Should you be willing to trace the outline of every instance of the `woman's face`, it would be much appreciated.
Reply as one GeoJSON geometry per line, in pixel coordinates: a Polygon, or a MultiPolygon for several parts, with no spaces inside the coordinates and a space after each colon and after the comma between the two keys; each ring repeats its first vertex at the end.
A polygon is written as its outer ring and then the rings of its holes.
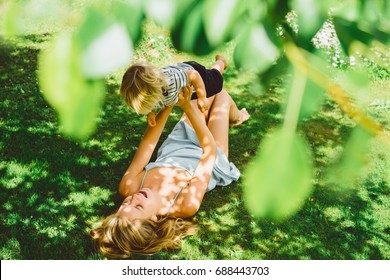
{"type": "Polygon", "coordinates": [[[119,216],[128,218],[130,220],[141,219],[145,220],[146,219],[151,219],[156,221],[160,203],[159,202],[158,195],[153,192],[148,188],[144,188],[137,193],[132,195],[125,198],[118,210],[117,213],[119,216]]]}

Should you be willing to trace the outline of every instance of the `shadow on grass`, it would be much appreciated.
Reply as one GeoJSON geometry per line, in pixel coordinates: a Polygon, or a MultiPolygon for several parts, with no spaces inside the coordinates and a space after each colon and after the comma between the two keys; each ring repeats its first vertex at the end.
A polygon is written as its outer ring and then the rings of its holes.
{"type": "MultiPolygon", "coordinates": [[[[97,131],[90,139],[80,143],[70,141],[59,134],[55,112],[43,100],[36,81],[37,48],[27,43],[36,42],[36,38],[30,38],[23,46],[1,47],[0,141],[0,259],[99,259],[103,257],[92,248],[88,232],[93,224],[113,211],[120,200],[116,193],[118,183],[129,163],[142,136],[145,126],[145,120],[131,114],[116,95],[119,86],[113,81],[108,80],[108,92],[97,131]]],[[[217,188],[206,195],[200,211],[196,216],[200,229],[199,233],[186,239],[182,250],[165,252],[150,256],[137,256],[138,259],[389,259],[389,225],[384,212],[383,225],[380,229],[381,218],[376,215],[375,209],[387,208],[379,203],[390,194],[388,186],[381,177],[370,175],[360,186],[359,191],[341,192],[324,185],[320,171],[315,191],[298,214],[283,223],[256,220],[247,212],[242,195],[242,180],[229,186],[217,188]],[[367,195],[362,196],[363,189],[367,195]]],[[[240,108],[246,106],[252,117],[245,125],[231,129],[229,157],[241,171],[256,154],[259,144],[267,133],[282,121],[278,116],[280,97],[275,87],[269,93],[262,95],[250,91],[250,84],[234,69],[229,68],[225,76],[226,86],[240,108]]],[[[325,112],[335,110],[330,104],[323,113],[304,124],[303,131],[313,147],[317,169],[329,165],[329,155],[323,153],[324,149],[330,151],[346,140],[351,128],[351,124],[341,122],[325,112]]],[[[161,139],[172,129],[180,114],[174,113],[161,139]]]]}
{"type": "MultiPolygon", "coordinates": [[[[288,220],[280,223],[252,218],[242,202],[241,184],[227,188],[226,195],[222,198],[217,194],[212,194],[210,199],[205,201],[204,220],[201,224],[204,228],[199,239],[206,240],[199,249],[211,258],[224,259],[375,259],[389,259],[390,239],[388,234],[389,230],[388,209],[389,186],[386,181],[387,172],[383,168],[382,172],[372,169],[362,182],[354,189],[342,189],[327,185],[322,178],[322,173],[318,171],[316,188],[299,213],[288,220]],[[217,208],[210,200],[220,201],[217,208]],[[221,205],[233,203],[229,207],[221,205]]],[[[316,166],[319,171],[329,163],[329,159],[320,152],[322,147],[333,149],[347,140],[351,127],[349,120],[343,122],[327,117],[327,110],[336,110],[330,105],[325,107],[321,114],[304,125],[304,133],[314,148],[316,166]]],[[[388,165],[389,159],[382,158],[379,164],[381,169],[388,165]]],[[[249,142],[245,142],[244,150],[248,148],[249,142]]],[[[241,130],[247,129],[243,126],[241,130]]]]}
{"type": "MultiPolygon", "coordinates": [[[[197,217],[200,230],[197,235],[187,238],[181,251],[165,252],[152,256],[138,257],[142,259],[334,259],[390,259],[390,247],[388,210],[390,189],[386,180],[389,158],[384,158],[378,163],[380,171],[372,169],[354,189],[344,189],[329,185],[324,179],[324,170],[335,159],[333,154],[348,138],[354,123],[344,117],[332,103],[328,101],[319,114],[302,125],[302,130],[312,147],[317,174],[314,193],[307,199],[303,208],[294,216],[283,222],[277,222],[255,219],[246,209],[242,193],[242,180],[229,186],[218,188],[207,194],[197,217]]],[[[240,91],[233,95],[238,101],[239,107],[245,106],[252,115],[251,120],[243,126],[232,129],[230,141],[230,159],[243,171],[246,165],[256,153],[259,144],[267,133],[282,120],[276,117],[279,110],[276,93],[253,97],[244,92],[249,89],[243,87],[244,93],[240,99],[240,91]]]]}
{"type": "Polygon", "coordinates": [[[0,115],[0,199],[1,203],[0,254],[1,259],[83,259],[96,257],[88,235],[88,228],[102,216],[111,211],[115,201],[119,201],[116,193],[118,183],[134,152],[133,147],[137,145],[144,128],[140,119],[135,119],[113,92],[109,92],[99,123],[98,131],[89,139],[79,143],[64,138],[58,131],[56,114],[47,104],[40,93],[36,75],[38,50],[35,46],[40,37],[30,37],[22,44],[1,46],[0,82],[2,91],[0,97],[1,110],[0,115]]]}

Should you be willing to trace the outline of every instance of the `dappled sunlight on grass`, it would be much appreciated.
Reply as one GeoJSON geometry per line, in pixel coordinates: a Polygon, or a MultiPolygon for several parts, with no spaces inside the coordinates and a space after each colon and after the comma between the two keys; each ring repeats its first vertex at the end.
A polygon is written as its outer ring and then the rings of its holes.
{"type": "MultiPolygon", "coordinates": [[[[5,59],[4,63],[9,66],[7,75],[1,77],[2,86],[0,124],[1,146],[0,169],[0,197],[1,201],[0,248],[0,259],[83,259],[90,255],[94,255],[87,232],[93,222],[98,219],[99,212],[104,213],[114,205],[117,185],[122,172],[128,163],[129,152],[128,145],[121,136],[123,123],[117,126],[119,134],[114,131],[104,137],[91,138],[92,145],[87,142],[79,143],[70,141],[58,134],[59,130],[55,113],[44,101],[38,89],[35,73],[36,67],[36,51],[28,46],[21,47],[13,46],[8,53],[2,53],[5,59]]],[[[118,106],[113,106],[111,110],[117,110],[118,106]]],[[[101,119],[100,123],[103,124],[105,120],[101,119]]]]}
{"type": "MultiPolygon", "coordinates": [[[[104,106],[98,117],[98,126],[94,135],[82,142],[74,142],[60,135],[56,114],[43,99],[36,81],[36,63],[38,50],[43,47],[49,35],[29,37],[13,46],[1,49],[0,80],[2,91],[0,97],[0,259],[104,259],[93,249],[88,233],[104,217],[113,212],[120,201],[117,191],[118,184],[137,148],[146,127],[146,118],[130,111],[118,95],[121,76],[119,72],[107,78],[107,91],[104,106]]],[[[181,250],[164,251],[152,256],[136,256],[135,259],[390,259],[390,189],[389,185],[390,147],[378,138],[372,142],[369,162],[358,178],[353,189],[348,190],[328,183],[323,171],[338,159],[354,125],[332,102],[327,101],[319,113],[304,121],[299,131],[307,138],[314,154],[316,172],[314,193],[306,200],[303,208],[291,219],[278,223],[266,220],[256,220],[246,208],[242,192],[242,180],[225,187],[219,187],[207,194],[195,219],[200,229],[197,234],[186,238],[181,250]]],[[[259,145],[268,134],[283,121],[281,110],[284,97],[283,78],[275,79],[266,90],[253,84],[254,74],[238,72],[232,62],[224,75],[226,88],[240,108],[247,108],[251,118],[243,125],[230,129],[229,159],[243,172],[257,153],[259,145]]],[[[148,26],[148,34],[139,44],[140,51],[136,55],[160,64],[183,60],[198,60],[207,65],[212,64],[215,53],[200,58],[173,51],[165,33],[155,26],[148,26]]],[[[381,102],[367,110],[387,126],[390,109],[386,109],[388,90],[386,82],[374,97],[381,102]]],[[[180,117],[181,111],[175,107],[159,142],[161,143],[180,117]]],[[[232,54],[232,42],[220,50],[231,60],[232,54]]]]}
{"type": "Polygon", "coordinates": [[[0,249],[0,255],[2,260],[9,260],[16,259],[20,259],[22,258],[21,253],[21,248],[20,244],[16,238],[10,238],[4,242],[4,244],[0,249]]]}
{"type": "Polygon", "coordinates": [[[6,163],[4,162],[0,162],[0,171],[2,175],[0,180],[0,184],[1,184],[7,189],[13,189],[19,187],[23,187],[27,189],[32,188],[32,182],[37,180],[42,179],[48,176],[47,168],[47,164],[38,161],[34,161],[28,164],[18,163],[14,161],[6,163]]]}
{"type": "Polygon", "coordinates": [[[114,206],[114,202],[110,201],[111,199],[111,192],[106,189],[98,187],[93,187],[89,189],[88,193],[84,192],[74,192],[69,195],[69,199],[72,203],[77,209],[83,217],[88,217],[88,215],[93,214],[95,210],[94,206],[99,205],[105,205],[109,207],[114,206]]]}

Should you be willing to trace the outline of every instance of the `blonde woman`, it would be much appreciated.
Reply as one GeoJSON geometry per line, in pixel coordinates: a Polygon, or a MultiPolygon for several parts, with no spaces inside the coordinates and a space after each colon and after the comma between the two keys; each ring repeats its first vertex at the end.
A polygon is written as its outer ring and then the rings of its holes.
{"type": "Polygon", "coordinates": [[[172,108],[166,107],[160,111],[156,118],[156,125],[148,127],[131,163],[124,175],[119,186],[119,192],[124,199],[118,210],[113,214],[104,219],[101,225],[91,231],[91,235],[101,252],[110,258],[130,258],[134,253],[145,254],[153,254],[163,249],[180,248],[182,239],[197,232],[194,223],[185,219],[196,215],[206,192],[211,190],[217,185],[227,185],[239,179],[240,173],[233,163],[228,162],[228,127],[238,125],[248,119],[249,115],[245,108],[239,110],[229,94],[224,90],[209,99],[211,106],[209,111],[202,114],[196,105],[196,101],[191,101],[191,91],[190,87],[185,87],[180,95],[177,104],[184,112],[183,116],[158,150],[156,162],[149,162],[172,108]]]}

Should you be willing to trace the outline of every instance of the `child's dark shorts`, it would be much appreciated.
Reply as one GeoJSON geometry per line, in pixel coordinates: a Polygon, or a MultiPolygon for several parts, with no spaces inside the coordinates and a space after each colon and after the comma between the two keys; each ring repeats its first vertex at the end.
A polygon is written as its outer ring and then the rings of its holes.
{"type": "MultiPolygon", "coordinates": [[[[205,86],[207,98],[213,96],[222,91],[223,85],[223,78],[221,74],[218,70],[213,68],[211,69],[207,69],[202,65],[194,61],[190,61],[186,62],[183,62],[190,65],[197,71],[198,71],[203,80],[205,86]]],[[[193,93],[191,99],[197,99],[197,97],[196,93],[193,93]]]]}

